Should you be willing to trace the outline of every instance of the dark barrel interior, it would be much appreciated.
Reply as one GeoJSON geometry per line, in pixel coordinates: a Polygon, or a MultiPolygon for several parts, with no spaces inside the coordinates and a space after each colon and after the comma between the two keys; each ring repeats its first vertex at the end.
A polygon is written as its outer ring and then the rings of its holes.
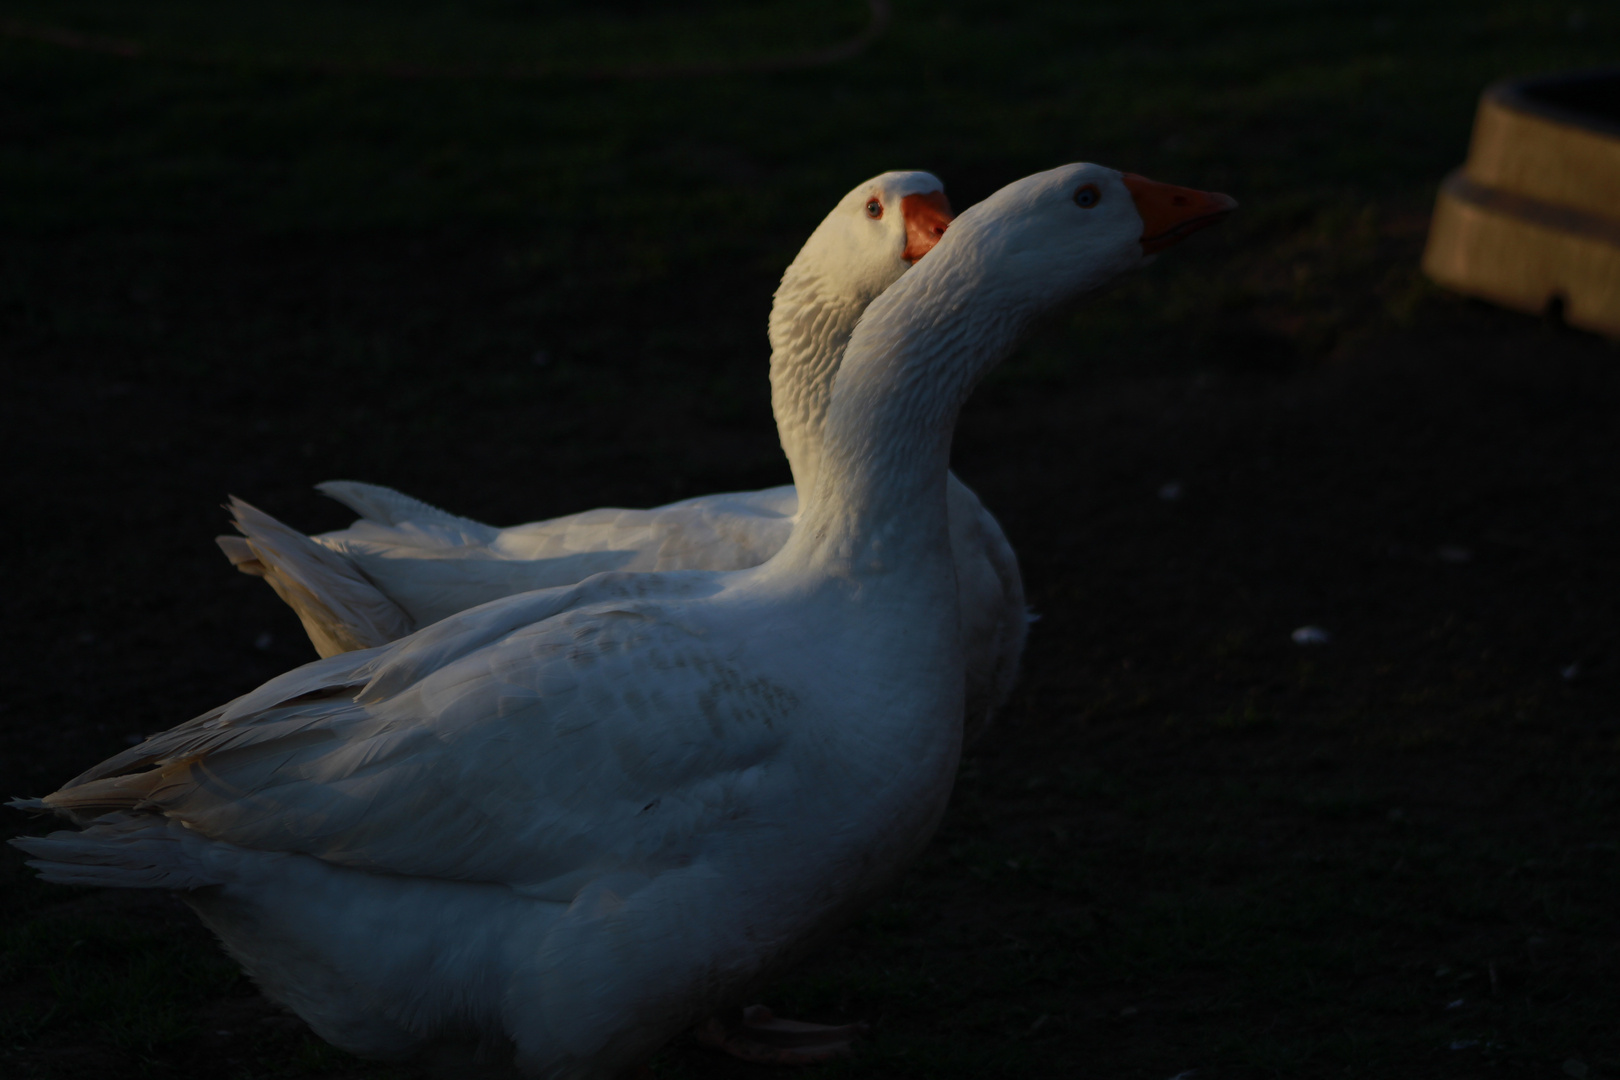
{"type": "Polygon", "coordinates": [[[1593,122],[1597,126],[1620,130],[1620,68],[1601,72],[1525,80],[1517,85],[1516,90],[1531,106],[1539,106],[1593,122]]]}

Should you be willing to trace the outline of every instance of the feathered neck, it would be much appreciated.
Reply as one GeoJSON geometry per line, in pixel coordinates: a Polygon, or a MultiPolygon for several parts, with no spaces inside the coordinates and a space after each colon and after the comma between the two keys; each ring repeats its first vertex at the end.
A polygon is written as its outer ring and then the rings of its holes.
{"type": "Polygon", "coordinates": [[[841,273],[830,273],[814,236],[786,270],[776,292],[768,326],[771,349],[770,378],[773,410],[780,440],[801,499],[817,485],[821,465],[826,417],[835,379],[845,356],[850,336],[867,305],[882,293],[891,278],[874,274],[851,282],[846,267],[841,273]]]}
{"type": "Polygon", "coordinates": [[[800,516],[790,545],[793,557],[840,564],[842,568],[828,567],[835,575],[880,573],[929,554],[949,561],[945,492],[950,446],[959,411],[977,381],[1013,348],[1032,314],[1030,303],[989,270],[986,250],[953,227],[935,250],[867,306],[851,338],[825,406],[814,484],[800,487],[800,516]]]}

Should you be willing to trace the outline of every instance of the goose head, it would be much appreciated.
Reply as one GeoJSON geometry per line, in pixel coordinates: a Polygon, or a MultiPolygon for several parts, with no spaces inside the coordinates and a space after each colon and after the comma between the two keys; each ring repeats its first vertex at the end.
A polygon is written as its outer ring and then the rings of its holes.
{"type": "Polygon", "coordinates": [[[1007,312],[1034,315],[1095,290],[1121,274],[1152,262],[1158,253],[1226,217],[1238,206],[1230,196],[1172,185],[1090,163],[1078,163],[1038,173],[1008,185],[962,214],[939,244],[940,253],[951,248],[953,258],[979,267],[987,276],[978,296],[1007,312]]]}
{"type": "Polygon", "coordinates": [[[939,241],[953,217],[940,180],[931,173],[920,171],[890,171],[867,180],[843,196],[809,238],[784,275],[784,288],[804,279],[815,279],[822,293],[863,305],[876,297],[939,241]]]}
{"type": "Polygon", "coordinates": [[[939,178],[924,171],[890,171],[865,181],[845,194],[819,224],[785,272],[777,290],[769,322],[772,400],[780,438],[800,490],[813,483],[819,458],[827,402],[850,335],[866,306],[936,245],[953,218],[939,178]]]}

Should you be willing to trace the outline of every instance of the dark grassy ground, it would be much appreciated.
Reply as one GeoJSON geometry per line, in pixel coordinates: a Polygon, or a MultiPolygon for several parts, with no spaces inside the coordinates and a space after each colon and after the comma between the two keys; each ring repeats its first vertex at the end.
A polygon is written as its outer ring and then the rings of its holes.
{"type": "MultiPolygon", "coordinates": [[[[1086,158],[1237,195],[1243,212],[1035,340],[976,396],[958,438],[957,469],[1005,522],[1038,610],[1024,681],[1000,728],[969,754],[944,830],[897,894],[782,984],[769,1001],[813,1019],[867,1018],[875,1029],[857,1057],[816,1075],[880,1077],[1620,1076],[1620,634],[1620,352],[1596,339],[1438,294],[1415,271],[1436,181],[1463,157],[1475,94],[1493,77],[1604,62],[1620,48],[1620,16],[1542,3],[900,3],[888,35],[854,63],[807,73],[638,82],[389,77],[319,64],[595,65],[779,55],[832,43],[860,29],[860,4],[286,3],[237,17],[203,4],[9,3],[6,17],[143,41],[134,60],[0,36],[0,422],[9,461],[6,668],[0,676],[0,792],[40,794],[138,734],[174,724],[308,657],[295,621],[260,583],[230,572],[211,544],[231,492],[312,530],[346,520],[308,486],[334,476],[384,482],[481,519],[509,523],[605,504],[637,505],[785,479],[768,414],[763,325],[775,276],[838,194],[885,167],[934,168],[962,207],[1030,170],[1086,158]],[[1306,623],[1331,630],[1329,645],[1296,647],[1288,632],[1306,623]]],[[[261,1001],[175,900],[40,887],[8,849],[0,875],[0,1075],[26,1077],[381,1077],[401,1074],[345,1058],[261,1001]]],[[[659,1077],[771,1075],[678,1043],[655,1064],[659,1077]]]]}

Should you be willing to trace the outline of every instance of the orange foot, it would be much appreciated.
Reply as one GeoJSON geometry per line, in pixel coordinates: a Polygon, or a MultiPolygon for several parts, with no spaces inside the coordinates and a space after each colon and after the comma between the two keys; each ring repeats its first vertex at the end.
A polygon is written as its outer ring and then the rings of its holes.
{"type": "Polygon", "coordinates": [[[700,1044],[723,1051],[750,1063],[766,1065],[807,1065],[850,1054],[853,1040],[869,1029],[864,1023],[835,1026],[821,1025],[776,1018],[769,1009],[761,1005],[748,1007],[728,1022],[716,1016],[694,1029],[693,1035],[700,1044]]]}

